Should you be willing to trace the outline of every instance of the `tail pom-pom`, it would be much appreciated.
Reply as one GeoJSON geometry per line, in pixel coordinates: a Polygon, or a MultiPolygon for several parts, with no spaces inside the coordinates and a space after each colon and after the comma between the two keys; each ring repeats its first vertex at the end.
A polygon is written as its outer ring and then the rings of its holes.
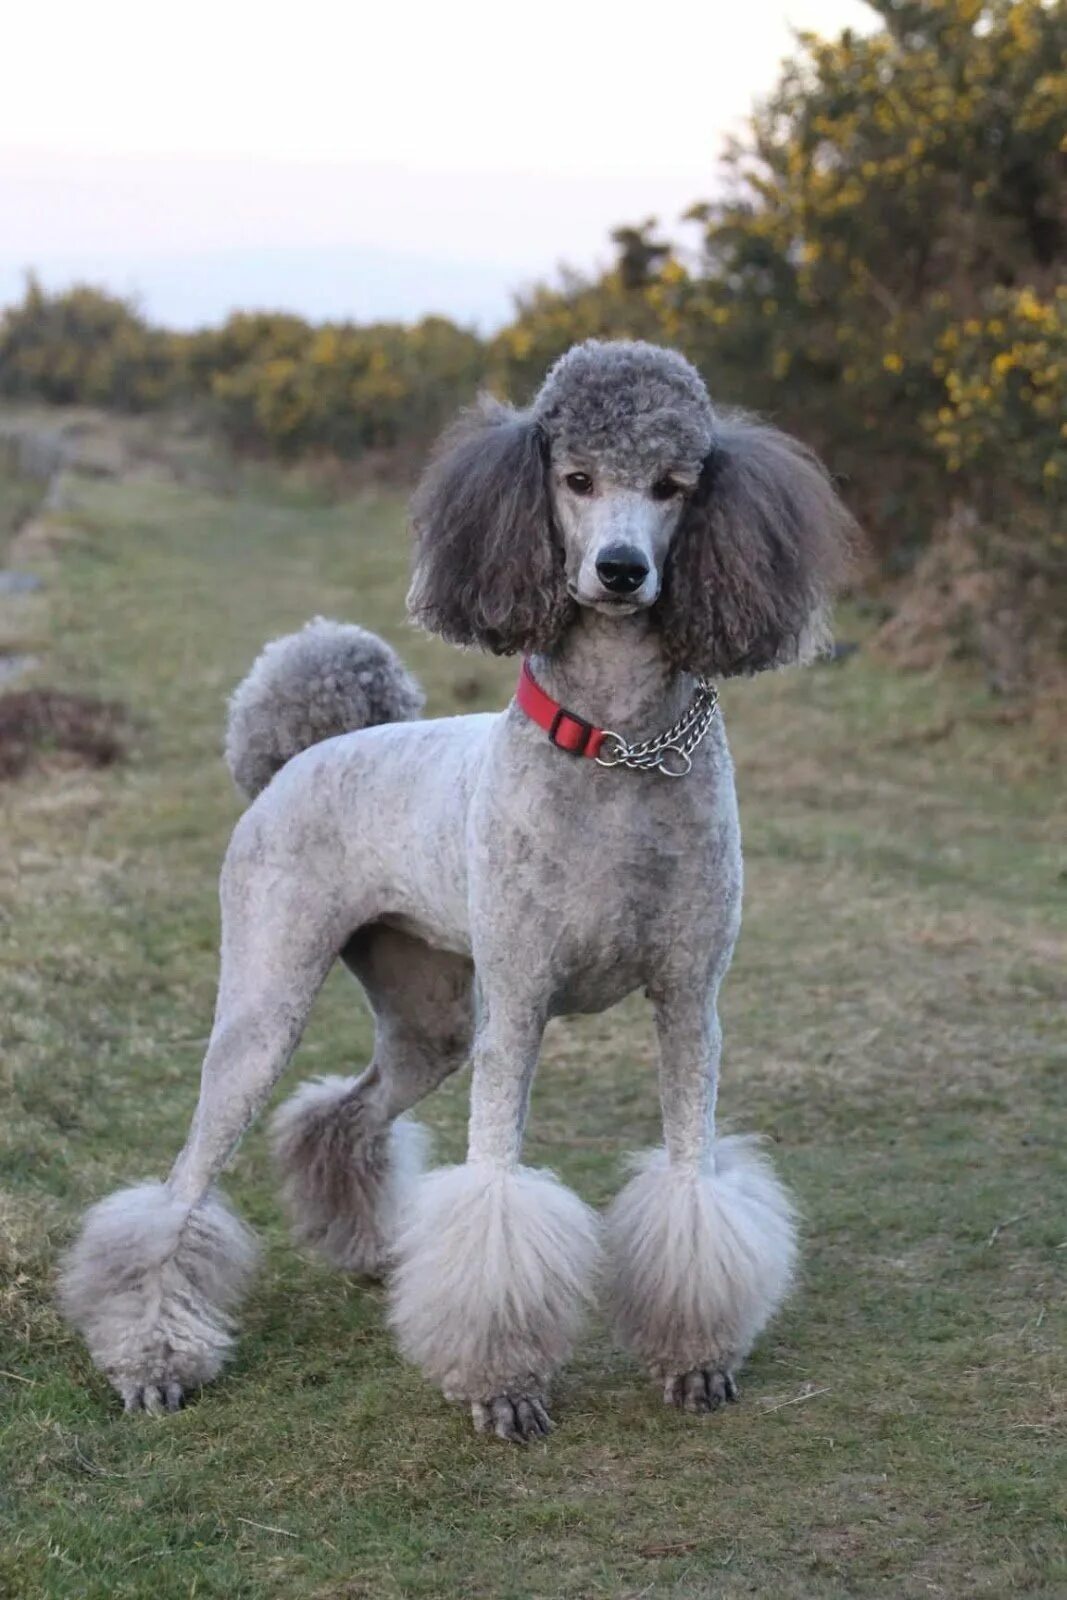
{"type": "Polygon", "coordinates": [[[269,642],[230,699],[224,757],[236,784],[251,799],[266,787],[276,772],[298,753],[325,739],[383,723],[411,720],[419,715],[425,701],[422,689],[387,642],[361,627],[316,617],[297,632],[269,642]]]}

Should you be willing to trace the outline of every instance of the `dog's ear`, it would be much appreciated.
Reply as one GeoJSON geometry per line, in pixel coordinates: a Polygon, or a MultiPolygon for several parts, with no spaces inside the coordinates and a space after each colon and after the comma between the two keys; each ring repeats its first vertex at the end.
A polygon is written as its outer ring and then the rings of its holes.
{"type": "Polygon", "coordinates": [[[547,439],[530,416],[483,396],[443,437],[415,493],[411,510],[416,542],[413,577],[408,596],[409,613],[415,622],[457,644],[478,646],[500,655],[552,649],[572,616],[572,603],[567,596],[562,550],[552,528],[547,475],[547,439]]]}
{"type": "Polygon", "coordinates": [[[855,526],[820,462],[806,447],[784,433],[740,415],[719,417],[701,479],[672,541],[657,611],[665,652],[677,667],[712,677],[729,677],[811,659],[827,644],[829,598],[845,571],[855,526]]]}

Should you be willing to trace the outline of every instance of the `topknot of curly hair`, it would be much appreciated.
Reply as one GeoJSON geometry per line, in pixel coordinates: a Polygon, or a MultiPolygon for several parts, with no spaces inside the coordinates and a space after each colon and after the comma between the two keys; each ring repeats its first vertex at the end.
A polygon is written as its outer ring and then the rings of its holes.
{"type": "Polygon", "coordinates": [[[680,353],[641,341],[587,341],[572,348],[553,365],[534,401],[531,414],[561,454],[590,453],[609,463],[669,451],[677,457],[699,463],[712,445],[714,411],[701,374],[680,353]]]}

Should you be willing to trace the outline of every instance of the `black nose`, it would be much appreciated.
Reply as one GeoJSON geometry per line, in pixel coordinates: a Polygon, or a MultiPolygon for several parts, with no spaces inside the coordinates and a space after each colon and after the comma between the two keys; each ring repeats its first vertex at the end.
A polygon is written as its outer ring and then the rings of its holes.
{"type": "Polygon", "coordinates": [[[639,589],[646,578],[649,570],[647,561],[640,551],[630,545],[616,544],[608,547],[602,551],[596,563],[596,570],[598,577],[605,588],[614,593],[629,594],[639,589]]]}

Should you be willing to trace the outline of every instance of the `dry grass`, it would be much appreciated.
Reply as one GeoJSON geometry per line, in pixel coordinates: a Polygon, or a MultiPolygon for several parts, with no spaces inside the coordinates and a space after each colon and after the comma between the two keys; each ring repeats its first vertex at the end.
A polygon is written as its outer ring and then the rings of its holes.
{"type": "MultiPolygon", "coordinates": [[[[51,1309],[52,1266],[80,1207],[121,1180],[165,1171],[185,1132],[214,993],[217,863],[237,808],[217,755],[224,696],[265,637],[323,611],[382,628],[427,681],[435,714],[503,702],[513,668],[457,654],[403,628],[401,508],[389,495],[324,507],[310,491],[263,482],[223,496],[163,481],[76,482],[48,593],[48,674],[59,685],[126,704],[144,728],[129,761],[110,769],[29,773],[0,790],[5,852],[0,867],[0,1090],[12,1112],[0,1133],[1,1592],[24,1597],[553,1597],[983,1597],[1063,1595],[1067,1581],[1055,1475],[1063,1404],[1065,855],[1061,783],[1050,747],[953,676],[902,677],[858,655],[841,666],[730,687],[724,697],[739,773],[748,867],[746,927],[726,994],[725,1118],[769,1135],[805,1209],[806,1253],[802,1290],[751,1361],[741,1406],[700,1423],[672,1414],[596,1327],[559,1387],[560,1429],[548,1447],[510,1453],[485,1442],[398,1363],[383,1326],[381,1297],[295,1253],[285,1238],[261,1130],[248,1138],[227,1187],[269,1246],[238,1357],[226,1378],[177,1419],[127,1419],[51,1309]]],[[[609,1015],[554,1024],[537,1084],[528,1151],[599,1204],[618,1187],[622,1152],[657,1138],[652,1038],[644,1005],[636,999],[609,1015]]],[[[338,973],[327,987],[291,1075],[350,1070],[367,1056],[371,1031],[351,985],[338,973]]],[[[466,1085],[451,1083],[426,1108],[443,1159],[462,1152],[466,1085]]]]}

